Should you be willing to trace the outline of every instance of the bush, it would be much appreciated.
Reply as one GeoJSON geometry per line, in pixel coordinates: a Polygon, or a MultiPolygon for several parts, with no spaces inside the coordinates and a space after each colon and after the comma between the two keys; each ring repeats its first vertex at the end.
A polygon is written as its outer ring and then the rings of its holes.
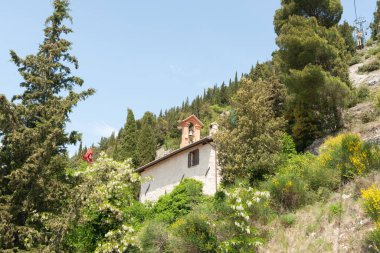
{"type": "Polygon", "coordinates": [[[170,243],[170,251],[176,253],[182,253],[189,252],[187,253],[200,252],[216,252],[217,246],[217,239],[207,221],[207,218],[200,215],[196,213],[192,213],[178,220],[171,226],[171,230],[173,237],[170,243]]]}
{"type": "Polygon", "coordinates": [[[302,179],[301,174],[297,171],[287,170],[289,171],[282,171],[274,176],[269,182],[268,187],[272,198],[276,204],[280,204],[282,208],[288,210],[292,210],[297,208],[302,205],[307,203],[308,195],[308,186],[306,182],[302,179]]]}
{"type": "Polygon", "coordinates": [[[323,168],[333,170],[338,170],[343,181],[346,181],[351,179],[357,175],[364,173],[377,166],[378,162],[378,158],[377,157],[379,153],[378,148],[372,144],[363,142],[359,136],[360,135],[348,133],[349,134],[342,134],[335,137],[328,138],[320,148],[319,150],[320,154],[318,158],[319,163],[323,168]]]}
{"type": "Polygon", "coordinates": [[[342,203],[334,203],[329,205],[329,221],[330,221],[335,217],[339,217],[343,212],[343,208],[342,203]]]}
{"type": "Polygon", "coordinates": [[[359,73],[366,73],[375,71],[379,69],[380,69],[380,61],[378,60],[376,60],[374,61],[359,67],[358,70],[359,73]]]}
{"type": "Polygon", "coordinates": [[[379,252],[380,246],[380,190],[374,183],[372,186],[367,189],[363,189],[361,190],[362,194],[362,197],[364,201],[364,208],[366,212],[370,217],[376,224],[377,229],[376,229],[369,234],[366,240],[366,244],[368,245],[368,250],[371,252],[379,252]]]}
{"type": "Polygon", "coordinates": [[[202,202],[204,198],[202,191],[202,183],[196,180],[187,178],[183,180],[179,185],[175,187],[171,193],[160,197],[158,201],[153,205],[152,212],[156,219],[169,223],[172,223],[180,217],[185,215],[189,213],[192,208],[196,205],[202,202]]]}
{"type": "Polygon", "coordinates": [[[375,104],[375,107],[378,111],[380,108],[380,92],[378,92],[375,97],[375,102],[374,100],[375,104]]]}
{"type": "Polygon", "coordinates": [[[358,102],[361,102],[367,100],[370,96],[370,91],[368,87],[366,85],[362,84],[363,85],[360,85],[356,91],[357,98],[358,102]]]}
{"type": "Polygon", "coordinates": [[[379,229],[375,229],[369,233],[366,239],[366,247],[365,252],[377,253],[380,252],[380,231],[379,229]]]}
{"type": "Polygon", "coordinates": [[[364,207],[366,212],[376,224],[379,230],[380,228],[380,190],[374,183],[370,188],[362,190],[362,197],[364,201],[364,207]]]}
{"type": "Polygon", "coordinates": [[[295,214],[291,213],[287,214],[280,216],[280,220],[282,225],[285,227],[291,227],[296,222],[296,218],[297,218],[295,214]]]}
{"type": "Polygon", "coordinates": [[[367,123],[372,122],[376,119],[377,115],[377,112],[374,110],[368,110],[370,111],[366,111],[361,117],[362,124],[363,123],[367,123]]]}
{"type": "Polygon", "coordinates": [[[144,252],[151,253],[157,253],[166,252],[168,245],[169,235],[167,230],[167,226],[164,222],[156,221],[147,221],[139,233],[138,238],[139,243],[140,247],[144,252]]]}
{"type": "Polygon", "coordinates": [[[361,62],[361,57],[358,55],[356,55],[352,57],[350,62],[349,65],[350,66],[357,64],[361,62]]]}
{"type": "Polygon", "coordinates": [[[309,202],[309,200],[316,200],[315,196],[324,197],[329,189],[335,189],[339,186],[340,178],[340,174],[336,170],[323,168],[325,167],[320,167],[315,155],[308,153],[301,155],[292,155],[290,158],[267,183],[266,187],[270,192],[275,204],[280,204],[283,209],[290,210],[300,207],[300,206],[309,202]]]}

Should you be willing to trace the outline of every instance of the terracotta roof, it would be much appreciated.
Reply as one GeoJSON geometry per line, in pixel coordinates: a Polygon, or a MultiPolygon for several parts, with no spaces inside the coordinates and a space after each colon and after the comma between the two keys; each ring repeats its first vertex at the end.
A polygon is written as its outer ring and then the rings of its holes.
{"type": "Polygon", "coordinates": [[[182,124],[189,121],[194,121],[194,123],[198,123],[199,125],[203,127],[204,125],[194,114],[181,121],[179,122],[182,124]]]}
{"type": "Polygon", "coordinates": [[[135,172],[141,172],[150,167],[160,162],[181,152],[196,146],[200,144],[206,144],[213,141],[213,139],[209,136],[204,138],[203,138],[196,142],[190,144],[186,146],[176,150],[168,154],[167,155],[155,160],[140,167],[135,170],[135,172]]]}

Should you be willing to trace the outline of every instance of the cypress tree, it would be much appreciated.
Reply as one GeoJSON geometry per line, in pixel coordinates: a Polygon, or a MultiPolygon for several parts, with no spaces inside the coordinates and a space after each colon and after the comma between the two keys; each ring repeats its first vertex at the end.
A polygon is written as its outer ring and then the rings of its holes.
{"type": "Polygon", "coordinates": [[[133,111],[130,109],[128,109],[126,122],[125,123],[124,127],[121,132],[121,134],[119,140],[119,145],[118,160],[122,161],[128,158],[132,158],[132,164],[136,165],[136,156],[135,151],[136,147],[137,131],[137,127],[133,111]]]}
{"type": "Polygon", "coordinates": [[[38,252],[56,252],[61,251],[65,220],[59,220],[64,208],[69,189],[66,181],[65,168],[67,164],[67,145],[76,143],[80,138],[80,134],[74,131],[70,133],[65,132],[66,124],[69,120],[69,114],[78,103],[95,92],[91,89],[78,93],[73,90],[84,84],[82,79],[72,75],[70,67],[78,68],[78,60],[69,53],[72,43],[61,37],[73,31],[65,25],[67,20],[71,20],[69,13],[69,4],[67,0],[53,0],[54,13],[46,20],[46,26],[44,30],[44,41],[39,47],[37,54],[21,58],[15,52],[11,50],[11,58],[18,68],[20,74],[24,80],[20,85],[24,90],[22,94],[14,96],[10,102],[0,94],[0,131],[2,138],[0,165],[1,184],[0,215],[0,249],[27,250],[38,247],[38,252]]]}
{"type": "Polygon", "coordinates": [[[138,133],[138,140],[136,146],[136,154],[137,166],[141,166],[154,160],[155,159],[157,144],[157,140],[155,132],[155,122],[156,120],[154,116],[151,112],[146,112],[143,117],[141,121],[141,128],[138,133]]]}

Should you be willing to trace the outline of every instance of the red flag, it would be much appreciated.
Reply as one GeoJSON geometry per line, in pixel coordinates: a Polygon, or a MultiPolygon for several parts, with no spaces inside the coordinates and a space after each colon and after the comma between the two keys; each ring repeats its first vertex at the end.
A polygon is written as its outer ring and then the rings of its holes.
{"type": "Polygon", "coordinates": [[[90,147],[90,150],[89,148],[83,157],[83,159],[87,161],[88,163],[92,163],[93,161],[92,157],[93,153],[92,149],[90,147]]]}

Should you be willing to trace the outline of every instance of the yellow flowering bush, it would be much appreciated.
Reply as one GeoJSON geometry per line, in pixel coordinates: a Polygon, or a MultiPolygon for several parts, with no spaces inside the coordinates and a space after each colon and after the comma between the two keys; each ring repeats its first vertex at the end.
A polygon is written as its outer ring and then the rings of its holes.
{"type": "Polygon", "coordinates": [[[366,212],[376,223],[378,229],[380,229],[380,188],[378,188],[374,183],[372,186],[367,189],[363,189],[361,190],[362,194],[362,197],[364,201],[364,205],[366,212]]]}
{"type": "Polygon", "coordinates": [[[375,145],[372,145],[363,141],[358,134],[346,133],[347,134],[342,134],[335,137],[328,138],[320,148],[319,150],[320,154],[318,158],[320,166],[330,169],[335,169],[340,171],[342,180],[347,180],[352,179],[355,175],[359,175],[364,173],[374,166],[377,161],[378,149],[375,145]]]}

